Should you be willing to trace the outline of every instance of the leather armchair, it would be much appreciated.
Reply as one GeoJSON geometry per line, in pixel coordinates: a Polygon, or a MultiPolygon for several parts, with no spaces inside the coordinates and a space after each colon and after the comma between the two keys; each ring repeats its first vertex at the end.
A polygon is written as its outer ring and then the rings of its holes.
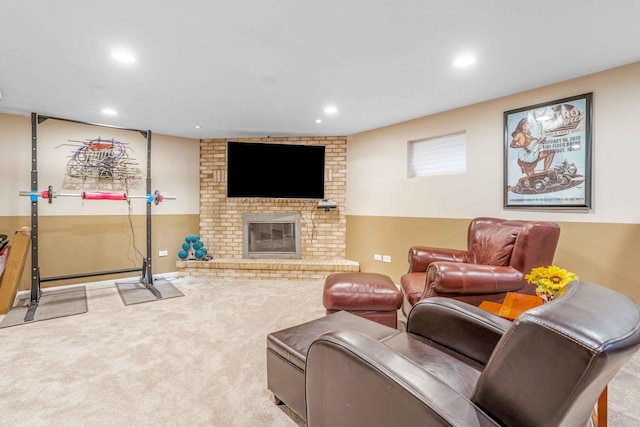
{"type": "Polygon", "coordinates": [[[408,273],[401,277],[401,285],[403,293],[403,310],[406,314],[415,303],[424,298],[443,296],[460,300],[477,306],[483,301],[502,302],[507,292],[518,292],[535,294],[535,286],[526,283],[524,276],[533,268],[552,264],[560,233],[559,225],[553,222],[512,220],[482,217],[473,219],[469,224],[467,238],[467,250],[414,246],[410,248],[408,257],[409,265],[408,273]]]}
{"type": "Polygon", "coordinates": [[[640,307],[628,296],[598,285],[576,281],[567,285],[553,301],[525,312],[512,323],[471,305],[449,298],[430,298],[417,303],[408,316],[407,330],[381,342],[353,331],[341,330],[323,334],[312,342],[307,355],[305,375],[308,426],[492,426],[571,427],[588,425],[592,411],[602,390],[625,363],[640,347],[640,307]]]}

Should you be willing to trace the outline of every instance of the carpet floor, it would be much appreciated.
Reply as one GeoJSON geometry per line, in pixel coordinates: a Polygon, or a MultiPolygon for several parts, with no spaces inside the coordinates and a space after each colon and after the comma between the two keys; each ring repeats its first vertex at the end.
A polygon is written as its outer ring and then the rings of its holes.
{"type": "MultiPolygon", "coordinates": [[[[318,281],[219,281],[192,279],[175,279],[171,281],[186,296],[134,305],[124,306],[115,286],[87,287],[88,313],[0,329],[0,425],[12,426],[290,426],[305,424],[285,406],[275,406],[267,389],[265,351],[268,333],[323,316],[325,311],[321,303],[322,283],[318,281]]],[[[640,387],[640,352],[625,365],[609,386],[609,426],[640,426],[640,408],[637,404],[640,387]]]]}

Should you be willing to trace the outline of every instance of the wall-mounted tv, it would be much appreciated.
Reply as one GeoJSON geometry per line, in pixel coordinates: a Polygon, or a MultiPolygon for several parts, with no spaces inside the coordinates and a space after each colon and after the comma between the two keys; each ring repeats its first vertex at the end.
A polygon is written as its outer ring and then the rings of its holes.
{"type": "Polygon", "coordinates": [[[304,199],[324,199],[325,146],[316,145],[303,145],[289,144],[236,142],[228,141],[227,150],[227,197],[246,198],[281,198],[304,199]]]}

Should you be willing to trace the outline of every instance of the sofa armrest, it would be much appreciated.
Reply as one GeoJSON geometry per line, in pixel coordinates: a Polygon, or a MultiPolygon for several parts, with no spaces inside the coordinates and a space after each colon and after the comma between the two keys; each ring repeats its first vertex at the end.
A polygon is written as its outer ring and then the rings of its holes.
{"type": "Polygon", "coordinates": [[[408,256],[409,268],[409,273],[416,272],[426,272],[429,265],[433,262],[439,261],[460,262],[464,263],[467,262],[467,251],[461,250],[442,248],[436,248],[421,246],[414,246],[410,248],[408,256]]]}
{"type": "Polygon", "coordinates": [[[412,309],[407,319],[407,332],[421,336],[425,338],[485,365],[486,365],[495,347],[507,329],[511,326],[511,322],[477,307],[454,299],[442,297],[433,297],[418,302],[412,309]]]}
{"type": "Polygon", "coordinates": [[[307,413],[307,426],[386,426],[390,425],[419,426],[497,426],[495,422],[471,402],[421,367],[372,338],[350,331],[334,331],[318,337],[312,344],[307,355],[305,374],[307,413]]]}
{"type": "Polygon", "coordinates": [[[435,291],[439,294],[447,296],[447,294],[460,295],[503,293],[517,291],[525,287],[524,274],[512,267],[506,267],[486,265],[457,263],[451,262],[435,262],[429,265],[427,273],[427,296],[433,296],[431,291],[435,291]]]}

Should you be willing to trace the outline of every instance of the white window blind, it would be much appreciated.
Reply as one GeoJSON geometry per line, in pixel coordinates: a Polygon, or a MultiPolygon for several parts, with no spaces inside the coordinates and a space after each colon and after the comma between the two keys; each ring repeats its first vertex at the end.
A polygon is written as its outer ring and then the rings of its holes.
{"type": "Polygon", "coordinates": [[[409,141],[408,154],[408,177],[461,173],[466,172],[466,132],[413,141],[409,141]]]}

